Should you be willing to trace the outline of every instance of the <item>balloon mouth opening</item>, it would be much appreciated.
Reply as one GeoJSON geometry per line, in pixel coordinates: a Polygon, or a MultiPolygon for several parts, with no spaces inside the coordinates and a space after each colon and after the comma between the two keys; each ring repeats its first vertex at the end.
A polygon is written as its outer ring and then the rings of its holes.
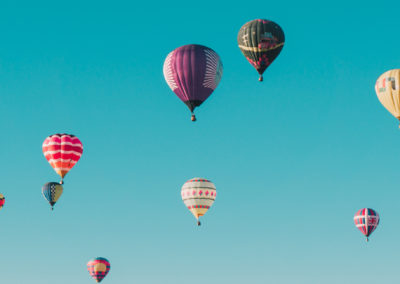
{"type": "Polygon", "coordinates": [[[197,120],[195,115],[193,114],[192,113],[191,120],[193,122],[195,122],[197,120]]]}

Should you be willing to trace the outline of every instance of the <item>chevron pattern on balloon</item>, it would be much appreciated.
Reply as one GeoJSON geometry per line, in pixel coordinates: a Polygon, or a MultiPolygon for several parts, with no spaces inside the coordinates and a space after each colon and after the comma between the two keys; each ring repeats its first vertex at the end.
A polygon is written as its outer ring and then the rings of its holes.
{"type": "Polygon", "coordinates": [[[206,69],[204,79],[203,86],[210,89],[215,90],[221,79],[223,71],[223,67],[220,58],[217,53],[210,49],[205,49],[204,52],[205,52],[206,60],[206,69]]]}

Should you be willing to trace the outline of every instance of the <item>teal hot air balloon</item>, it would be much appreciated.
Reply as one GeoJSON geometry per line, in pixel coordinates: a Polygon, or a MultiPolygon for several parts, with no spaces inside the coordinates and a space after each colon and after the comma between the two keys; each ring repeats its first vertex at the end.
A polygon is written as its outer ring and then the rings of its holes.
{"type": "Polygon", "coordinates": [[[60,197],[63,191],[63,187],[60,183],[52,182],[47,182],[42,188],[42,193],[45,199],[50,203],[52,210],[54,209],[54,206],[60,197]]]}
{"type": "Polygon", "coordinates": [[[240,28],[237,39],[240,50],[253,67],[256,69],[260,76],[259,81],[263,81],[263,73],[276,58],[282,50],[285,40],[284,32],[279,25],[271,21],[263,19],[256,19],[245,24],[240,28]]]}

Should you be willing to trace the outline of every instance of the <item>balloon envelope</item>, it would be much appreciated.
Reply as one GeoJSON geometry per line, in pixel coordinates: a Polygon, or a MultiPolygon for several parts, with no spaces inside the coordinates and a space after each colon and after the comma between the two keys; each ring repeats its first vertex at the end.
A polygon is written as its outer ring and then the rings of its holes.
{"type": "Polygon", "coordinates": [[[196,107],[200,106],[211,94],[215,90],[221,79],[223,70],[222,63],[217,53],[211,49],[201,45],[191,44],[180,47],[169,53],[165,60],[163,70],[164,76],[167,83],[172,90],[188,107],[192,113],[196,107]]]}
{"type": "Polygon", "coordinates": [[[368,238],[376,228],[378,226],[379,222],[379,214],[375,211],[372,209],[368,208],[364,208],[357,211],[357,212],[354,217],[354,221],[356,226],[362,233],[364,235],[368,238]]]}
{"type": "Polygon", "coordinates": [[[260,75],[260,81],[262,81],[262,75],[269,65],[274,61],[281,51],[283,47],[285,39],[284,33],[280,26],[272,21],[261,19],[256,19],[243,25],[239,31],[237,39],[240,50],[253,67],[257,70],[260,75]]]}
{"type": "Polygon", "coordinates": [[[5,203],[5,199],[4,195],[0,193],[0,209],[3,208],[3,207],[5,203]]]}
{"type": "Polygon", "coordinates": [[[44,155],[50,164],[57,173],[63,178],[72,168],[77,163],[81,156],[83,151],[83,146],[79,139],[76,136],[67,134],[55,134],[47,137],[43,143],[42,147],[44,155]]]}
{"type": "Polygon", "coordinates": [[[61,184],[54,182],[48,182],[50,183],[46,183],[42,188],[42,193],[44,197],[50,204],[52,208],[58,200],[63,192],[63,187],[61,184]]]}
{"type": "Polygon", "coordinates": [[[87,268],[90,274],[95,280],[97,283],[101,282],[108,273],[110,269],[110,264],[108,260],[104,258],[100,257],[98,257],[91,260],[87,263],[87,268]]]}
{"type": "Polygon", "coordinates": [[[400,69],[394,69],[386,72],[381,75],[377,80],[375,86],[375,90],[379,100],[384,107],[395,117],[400,121],[400,69]]]}
{"type": "Polygon", "coordinates": [[[206,179],[202,178],[194,178],[189,180],[182,186],[181,193],[182,199],[187,208],[188,208],[197,220],[207,212],[214,202],[216,198],[216,188],[214,184],[210,181],[206,179]]]}

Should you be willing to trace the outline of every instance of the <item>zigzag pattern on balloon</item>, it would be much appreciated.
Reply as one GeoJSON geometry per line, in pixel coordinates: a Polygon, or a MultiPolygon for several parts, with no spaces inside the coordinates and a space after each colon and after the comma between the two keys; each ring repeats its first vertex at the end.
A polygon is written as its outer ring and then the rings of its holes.
{"type": "Polygon", "coordinates": [[[188,209],[201,208],[209,209],[210,207],[211,206],[203,205],[192,205],[187,207],[188,209]]]}

